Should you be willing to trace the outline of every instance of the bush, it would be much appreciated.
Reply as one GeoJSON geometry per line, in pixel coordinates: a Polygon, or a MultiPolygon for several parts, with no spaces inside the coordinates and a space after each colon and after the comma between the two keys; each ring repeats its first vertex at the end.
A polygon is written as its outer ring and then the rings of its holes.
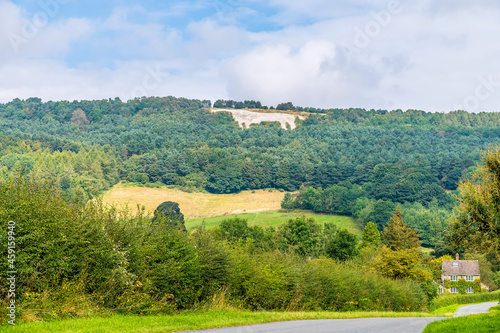
{"type": "Polygon", "coordinates": [[[345,264],[337,263],[330,259],[323,259],[303,260],[299,256],[277,252],[250,255],[241,249],[235,249],[231,255],[231,267],[230,292],[232,296],[240,300],[240,303],[253,309],[312,310],[347,311],[360,310],[383,311],[420,311],[426,304],[426,298],[425,294],[417,283],[391,280],[368,272],[360,272],[359,268],[355,268],[345,264]]]}
{"type": "Polygon", "coordinates": [[[305,267],[303,284],[304,288],[302,301],[305,310],[321,310],[344,311],[362,310],[381,311],[419,311],[425,304],[425,296],[417,283],[396,281],[366,272],[360,273],[358,268],[353,268],[345,264],[339,264],[327,259],[317,259],[319,260],[308,261],[305,267]]]}
{"type": "MultiPolygon", "coordinates": [[[[106,234],[104,227],[107,218],[101,214],[101,208],[96,202],[83,203],[79,201],[66,202],[60,192],[57,192],[51,184],[35,182],[27,178],[16,178],[12,177],[0,186],[0,221],[15,221],[16,257],[16,269],[19,275],[17,285],[20,293],[31,292],[41,292],[59,287],[66,281],[84,278],[86,292],[95,292],[105,285],[120,263],[121,254],[115,250],[113,243],[106,234]]],[[[6,233],[1,232],[0,237],[0,248],[2,253],[6,258],[7,247],[6,233]]],[[[0,268],[3,272],[8,271],[6,261],[1,261],[0,268]]],[[[4,275],[1,282],[6,285],[4,275]]]]}
{"type": "Polygon", "coordinates": [[[500,292],[493,292],[489,293],[481,293],[462,295],[446,294],[439,296],[433,300],[429,308],[431,311],[435,309],[447,306],[454,304],[467,304],[483,302],[495,301],[500,299],[500,292]]]}
{"type": "MultiPolygon", "coordinates": [[[[140,314],[168,313],[182,309],[193,309],[199,304],[223,306],[227,304],[235,304],[242,308],[273,310],[333,310],[337,311],[370,310],[416,311],[425,306],[425,296],[418,284],[387,279],[346,264],[340,264],[330,259],[304,259],[304,252],[269,250],[267,231],[247,227],[246,221],[227,222],[227,240],[221,238],[222,231],[197,229],[189,234],[170,228],[164,223],[153,224],[143,211],[131,218],[128,213],[106,208],[97,200],[86,202],[66,199],[49,183],[39,183],[23,177],[9,179],[0,185],[0,220],[16,222],[16,268],[19,273],[16,283],[20,313],[25,321],[91,316],[113,312],[140,314]]],[[[313,232],[306,233],[306,243],[320,236],[318,226],[301,219],[288,221],[293,226],[310,226],[313,232]]],[[[0,251],[6,256],[7,234],[3,231],[0,235],[0,251]]],[[[2,276],[0,288],[6,295],[7,280],[2,276]]],[[[0,261],[0,270],[7,271],[7,261],[0,261]]],[[[301,234],[290,232],[287,236],[301,234]]]]}

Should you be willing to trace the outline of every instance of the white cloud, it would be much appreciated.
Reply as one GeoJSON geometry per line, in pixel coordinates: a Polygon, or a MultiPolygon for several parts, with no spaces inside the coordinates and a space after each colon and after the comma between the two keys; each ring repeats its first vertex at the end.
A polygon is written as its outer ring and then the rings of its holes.
{"type": "Polygon", "coordinates": [[[217,71],[200,70],[191,72],[187,75],[170,74],[164,70],[165,64],[160,63],[136,62],[119,62],[116,69],[97,69],[84,66],[71,69],[56,61],[28,61],[24,60],[12,62],[9,66],[0,67],[0,77],[9,79],[0,81],[0,101],[8,101],[18,97],[24,98],[42,96],[44,100],[62,100],[103,99],[119,97],[125,100],[131,98],[143,96],[142,92],[149,96],[163,96],[170,95],[204,99],[217,95],[224,94],[222,83],[218,81],[217,71]]]}
{"type": "MultiPolygon", "coordinates": [[[[242,1],[231,18],[217,17],[193,20],[184,27],[170,27],[165,22],[167,13],[146,11],[143,6],[117,7],[110,17],[101,19],[55,17],[24,45],[22,52],[14,53],[7,37],[9,32],[22,30],[22,20],[30,17],[9,1],[0,0],[0,101],[37,96],[47,99],[82,99],[118,97],[124,98],[142,93],[149,95],[174,95],[195,98],[257,99],[268,105],[291,101],[296,105],[322,107],[354,107],[400,109],[417,108],[432,111],[447,111],[460,107],[473,111],[500,111],[500,45],[496,40],[500,32],[498,21],[500,4],[487,0],[473,2],[458,0],[400,2],[402,10],[390,12],[390,1],[343,1],[315,0],[311,2],[282,0],[271,0],[268,4],[281,10],[267,19],[273,22],[283,22],[283,29],[252,32],[242,29],[241,12],[251,13],[242,1]],[[82,51],[80,62],[69,65],[75,42],[82,51]],[[160,79],[154,79],[154,73],[158,69],[161,73],[160,79]],[[99,63],[100,55],[111,61],[99,63]],[[378,19],[374,13],[383,13],[378,19]]],[[[190,12],[181,2],[176,8],[181,12],[190,12]]],[[[198,10],[203,2],[197,1],[198,10]]]]}
{"type": "Polygon", "coordinates": [[[403,5],[403,11],[393,16],[386,28],[379,25],[380,31],[367,38],[368,42],[355,50],[349,60],[345,56],[345,45],[356,46],[356,39],[362,30],[366,37],[368,29],[378,22],[369,12],[363,15],[339,20],[327,20],[305,27],[292,27],[273,34],[265,34],[261,45],[229,61],[224,74],[228,79],[228,89],[230,96],[260,98],[269,105],[291,100],[296,104],[307,106],[333,107],[398,108],[417,108],[433,111],[448,111],[461,106],[471,111],[500,110],[500,84],[496,88],[495,83],[500,81],[500,65],[497,60],[500,49],[495,37],[500,33],[500,26],[497,19],[500,10],[489,3],[486,7],[482,6],[427,16],[428,5],[420,9],[413,6],[403,5]],[[323,40],[336,46],[337,53],[330,52],[330,59],[322,66],[323,71],[308,65],[315,64],[324,54],[317,49],[304,53],[310,41],[323,40]],[[467,98],[474,97],[478,84],[489,75],[493,75],[493,88],[487,98],[479,98],[479,103],[463,103],[467,98]],[[297,57],[293,50],[300,50],[297,57]]]}
{"type": "Polygon", "coordinates": [[[65,19],[56,16],[60,13],[59,7],[50,7],[51,11],[45,10],[41,8],[36,12],[32,14],[23,13],[20,8],[8,1],[0,0],[0,58],[3,65],[8,65],[7,61],[10,59],[29,58],[45,58],[51,56],[60,56],[67,52],[72,42],[76,41],[92,32],[92,24],[88,19],[74,18],[65,19]]]}

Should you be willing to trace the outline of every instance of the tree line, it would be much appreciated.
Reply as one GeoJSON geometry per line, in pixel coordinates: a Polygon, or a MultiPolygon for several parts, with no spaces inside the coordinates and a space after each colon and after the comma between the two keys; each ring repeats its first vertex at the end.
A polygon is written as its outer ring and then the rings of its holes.
{"type": "Polygon", "coordinates": [[[298,190],[302,185],[323,189],[344,181],[365,186],[367,192],[375,195],[374,199],[398,202],[429,202],[435,196],[441,204],[443,194],[439,187],[445,190],[455,190],[457,183],[479,159],[479,150],[497,141],[500,135],[498,114],[434,114],[414,111],[402,112],[397,111],[388,112],[351,109],[329,111],[323,115],[312,115],[299,122],[296,130],[288,131],[272,126],[262,126],[245,130],[240,129],[229,114],[221,113],[212,114],[204,109],[205,101],[168,97],[158,98],[142,98],[124,102],[118,100],[41,102],[37,97],[0,104],[0,128],[3,134],[37,143],[52,152],[68,150],[76,152],[83,146],[112,147],[113,154],[118,157],[125,170],[120,179],[145,183],[157,182],[194,189],[205,189],[214,193],[232,193],[248,189],[278,188],[288,191],[298,190]]]}

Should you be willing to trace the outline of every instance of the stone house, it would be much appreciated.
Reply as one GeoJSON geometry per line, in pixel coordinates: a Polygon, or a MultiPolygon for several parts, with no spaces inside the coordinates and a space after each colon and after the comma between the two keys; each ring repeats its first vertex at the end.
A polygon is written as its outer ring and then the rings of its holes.
{"type": "Polygon", "coordinates": [[[477,260],[459,260],[459,255],[457,252],[455,260],[442,260],[442,267],[441,284],[440,289],[441,293],[459,293],[463,294],[468,293],[475,293],[480,292],[486,288],[488,288],[481,283],[479,264],[477,260]]]}

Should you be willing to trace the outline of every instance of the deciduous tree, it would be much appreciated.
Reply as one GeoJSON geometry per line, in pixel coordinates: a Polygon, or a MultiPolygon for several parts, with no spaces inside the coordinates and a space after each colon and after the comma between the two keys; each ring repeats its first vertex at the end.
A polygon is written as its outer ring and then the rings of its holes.
{"type": "Polygon", "coordinates": [[[326,248],[326,254],[331,258],[343,261],[350,259],[354,257],[358,254],[357,245],[357,239],[355,235],[351,233],[344,229],[338,231],[334,238],[331,239],[326,248]]]}
{"type": "Polygon", "coordinates": [[[484,253],[490,251],[496,252],[497,256],[500,252],[500,146],[496,146],[485,150],[482,155],[482,162],[470,176],[459,183],[457,196],[458,204],[455,209],[455,212],[445,236],[446,243],[457,252],[464,252],[464,250],[471,250],[484,253]]]}
{"type": "Polygon", "coordinates": [[[185,225],[184,220],[184,216],[181,212],[178,203],[170,201],[166,201],[159,205],[154,212],[154,216],[152,222],[153,223],[158,223],[162,221],[166,223],[169,228],[176,229],[186,232],[187,231],[185,225]]]}
{"type": "Polygon", "coordinates": [[[380,233],[377,228],[375,224],[372,222],[368,222],[363,231],[362,237],[362,241],[361,245],[362,247],[371,246],[376,246],[380,244],[381,242],[381,238],[380,233]]]}

